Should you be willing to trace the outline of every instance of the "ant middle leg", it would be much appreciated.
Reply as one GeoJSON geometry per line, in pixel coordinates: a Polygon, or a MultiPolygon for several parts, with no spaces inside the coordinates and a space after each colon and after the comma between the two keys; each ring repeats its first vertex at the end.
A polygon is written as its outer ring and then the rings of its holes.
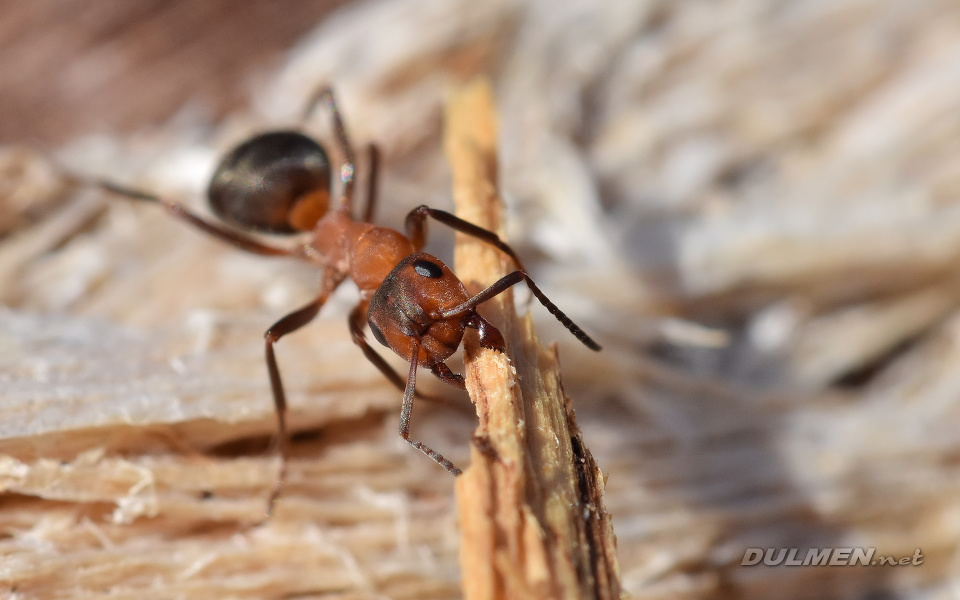
{"type": "Polygon", "coordinates": [[[311,322],[317,315],[337,282],[325,280],[324,289],[320,296],[306,305],[284,316],[265,332],[265,355],[274,402],[277,421],[277,442],[281,463],[280,471],[273,489],[269,497],[266,514],[271,517],[276,502],[280,495],[286,480],[288,456],[286,422],[287,402],[274,349],[275,343],[282,337],[299,329],[311,322]]]}

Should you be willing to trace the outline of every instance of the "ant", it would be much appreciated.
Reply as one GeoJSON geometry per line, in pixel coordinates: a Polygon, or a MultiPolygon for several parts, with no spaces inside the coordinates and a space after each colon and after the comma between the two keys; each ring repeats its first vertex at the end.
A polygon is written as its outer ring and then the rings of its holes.
{"type": "Polygon", "coordinates": [[[410,424],[418,366],[428,369],[443,382],[465,391],[464,376],[454,373],[444,362],[458,349],[467,328],[477,329],[481,346],[503,352],[506,345],[501,333],[477,312],[477,306],[523,281],[535,297],[580,341],[595,352],[601,347],[549,300],[530,277],[516,253],[494,233],[444,211],[420,205],[406,216],[406,234],[371,224],[376,200],[376,173],[380,155],[374,145],[369,146],[370,172],[365,211],[359,219],[352,215],[355,163],[353,151],[332,88],[318,90],[305,113],[308,117],[321,102],[329,108],[341,156],[339,199],[330,207],[334,188],[330,161],[324,148],[310,137],[293,130],[264,132],[238,145],[221,160],[206,191],[212,212],[228,227],[203,218],[180,203],[98,179],[87,182],[113,193],[163,206],[170,214],[244,251],[267,256],[291,257],[312,262],[324,271],[320,291],[313,300],[277,321],[265,332],[265,356],[277,419],[277,438],[282,467],[268,501],[267,515],[271,514],[285,482],[287,465],[286,398],[273,346],[284,336],[304,327],[315,318],[332,292],[347,278],[354,280],[361,297],[347,319],[353,340],[365,355],[403,394],[399,431],[402,438],[456,476],[462,471],[430,447],[410,437],[410,424]],[[497,248],[512,260],[517,269],[472,297],[447,264],[422,250],[426,242],[428,217],[497,248]],[[377,341],[411,363],[405,380],[364,339],[365,323],[377,341]],[[309,233],[309,241],[291,249],[268,245],[246,233],[283,235],[309,233]]]}

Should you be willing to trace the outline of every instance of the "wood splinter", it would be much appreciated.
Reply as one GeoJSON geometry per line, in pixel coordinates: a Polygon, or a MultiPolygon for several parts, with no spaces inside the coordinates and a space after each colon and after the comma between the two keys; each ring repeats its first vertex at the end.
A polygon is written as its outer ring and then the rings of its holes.
{"type": "MultiPolygon", "coordinates": [[[[592,456],[584,444],[569,401],[562,392],[556,348],[547,350],[538,345],[529,315],[521,319],[516,314],[509,291],[490,300],[481,307],[485,317],[497,325],[506,340],[507,353],[481,347],[475,336],[465,341],[466,385],[481,420],[471,448],[471,464],[455,482],[461,533],[460,558],[464,596],[470,600],[514,598],[612,599],[621,596],[612,522],[603,505],[603,478],[592,456]]],[[[503,239],[502,206],[497,191],[496,119],[490,85],[480,79],[455,92],[448,103],[444,147],[452,169],[454,200],[458,217],[498,233],[503,239]]],[[[472,292],[505,275],[512,265],[501,252],[474,238],[457,233],[455,269],[472,292]]]]}

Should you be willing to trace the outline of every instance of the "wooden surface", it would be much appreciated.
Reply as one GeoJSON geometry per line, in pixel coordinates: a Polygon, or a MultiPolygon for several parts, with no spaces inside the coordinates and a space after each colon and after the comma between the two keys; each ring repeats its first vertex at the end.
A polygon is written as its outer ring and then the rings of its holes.
{"type": "MultiPolygon", "coordinates": [[[[572,399],[584,440],[607,476],[603,490],[616,535],[623,590],[635,598],[946,598],[957,585],[960,332],[956,265],[960,263],[958,13],[953,1],[925,0],[903,4],[847,0],[575,3],[444,0],[354,2],[325,18],[259,79],[236,82],[251,94],[218,120],[212,102],[127,131],[71,139],[55,153],[59,162],[184,199],[202,210],[202,191],[217,154],[255,129],[293,125],[308,96],[321,82],[336,85],[356,144],[376,141],[385,151],[379,223],[400,227],[408,209],[422,203],[451,210],[451,175],[441,151],[442,106],[449,89],[479,73],[491,75],[500,117],[500,188],[505,201],[507,235],[549,296],[604,345],[604,353],[586,352],[534,304],[530,309],[541,341],[558,344],[565,394],[572,399]],[[886,556],[925,555],[922,567],[746,567],[739,564],[749,548],[871,547],[886,556]]],[[[0,150],[0,411],[1,593],[21,598],[99,598],[461,597],[456,503],[451,478],[396,437],[398,394],[355,352],[343,321],[355,298],[345,288],[313,326],[281,342],[278,353],[290,389],[295,440],[290,485],[273,521],[259,522],[277,464],[269,451],[272,411],[262,359],[262,331],[316,291],[315,271],[231,251],[149,209],[62,185],[45,160],[19,144],[0,150]]],[[[417,405],[414,434],[459,464],[468,464],[474,421],[459,410],[417,405]]],[[[105,131],[67,100],[69,128],[14,118],[21,130],[105,131]]],[[[117,115],[152,100],[128,85],[109,95],[117,115]]],[[[447,260],[452,239],[434,227],[430,250],[447,260]]],[[[74,76],[52,98],[73,98],[88,83],[74,76]]],[[[331,139],[322,114],[303,126],[326,143],[331,139]]],[[[181,69],[217,73],[202,61],[210,50],[181,69]]],[[[45,86],[23,73],[22,93],[45,86]]],[[[179,68],[155,76],[174,87],[179,68]]]]}
{"type": "MultiPolygon", "coordinates": [[[[475,339],[465,343],[467,388],[480,420],[473,438],[470,466],[456,481],[460,533],[460,559],[464,597],[473,600],[493,600],[499,598],[550,598],[611,600],[621,597],[615,539],[603,499],[603,478],[577,427],[571,401],[563,394],[557,351],[540,347],[529,316],[523,321],[515,313],[512,290],[484,304],[484,314],[500,329],[506,340],[507,352],[482,348],[475,339]]],[[[454,201],[458,216],[503,235],[502,202],[498,192],[498,129],[492,92],[488,80],[480,79],[452,92],[446,112],[444,144],[452,172],[454,201]]],[[[459,234],[455,253],[456,269],[474,293],[517,268],[498,251],[481,241],[459,234]]]]}
{"type": "Polygon", "coordinates": [[[93,131],[128,132],[163,123],[188,106],[208,118],[220,118],[247,105],[254,77],[262,77],[282,61],[283,52],[334,8],[346,2],[334,0],[288,0],[282,3],[241,3],[213,0],[199,4],[185,0],[145,0],[134,2],[102,2],[87,0],[41,0],[26,2],[9,2],[0,7],[0,103],[9,117],[0,121],[0,140],[7,144],[21,143],[51,148],[93,131]]]}

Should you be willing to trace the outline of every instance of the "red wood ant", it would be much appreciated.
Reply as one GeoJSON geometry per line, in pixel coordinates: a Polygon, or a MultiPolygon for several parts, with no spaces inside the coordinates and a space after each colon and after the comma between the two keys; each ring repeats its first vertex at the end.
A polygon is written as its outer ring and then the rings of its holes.
{"type": "Polygon", "coordinates": [[[330,161],[323,146],[296,130],[262,133],[238,145],[220,161],[207,190],[211,210],[230,228],[205,219],[179,203],[102,180],[93,182],[102,188],[127,197],[159,204],[174,216],[242,250],[262,255],[295,257],[318,265],[324,272],[320,292],[312,301],[280,319],[265,332],[266,361],[276,410],[281,471],[268,503],[269,515],[285,483],[287,455],[286,399],[274,350],[277,340],[311,322],[337,286],[349,276],[359,289],[360,299],[347,320],[354,341],[365,355],[403,393],[399,435],[456,476],[462,472],[439,453],[409,436],[417,367],[428,368],[440,381],[465,390],[464,376],[453,373],[444,362],[460,347],[466,328],[478,329],[480,345],[503,352],[506,344],[500,332],[477,312],[477,306],[520,282],[525,282],[535,297],[580,341],[596,352],[601,347],[554,305],[530,278],[515,252],[494,233],[441,210],[420,206],[409,212],[405,222],[407,235],[371,223],[375,202],[378,152],[370,145],[371,168],[365,212],[359,220],[352,213],[355,162],[353,152],[333,91],[325,87],[315,97],[306,114],[321,103],[328,105],[343,160],[340,170],[340,197],[331,209],[333,186],[330,161]],[[452,271],[436,257],[421,251],[426,242],[428,217],[494,246],[513,260],[517,269],[472,297],[452,271]],[[405,380],[366,341],[363,330],[366,323],[376,340],[411,363],[405,380]],[[242,232],[274,234],[310,233],[309,241],[290,250],[266,244],[242,232]]]}

